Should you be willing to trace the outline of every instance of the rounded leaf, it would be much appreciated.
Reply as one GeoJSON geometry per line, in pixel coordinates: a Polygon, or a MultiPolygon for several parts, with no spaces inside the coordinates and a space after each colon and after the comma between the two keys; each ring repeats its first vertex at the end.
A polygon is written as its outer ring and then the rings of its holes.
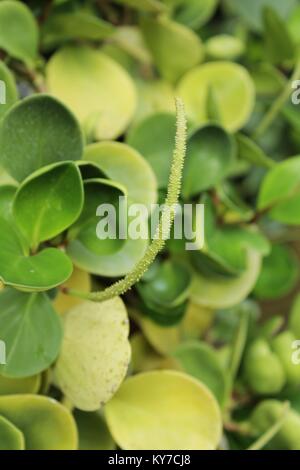
{"type": "Polygon", "coordinates": [[[192,134],[188,141],[187,153],[183,176],[183,187],[182,192],[185,197],[192,197],[204,190],[214,186],[227,176],[234,162],[236,153],[236,147],[233,138],[225,130],[218,126],[214,125],[209,125],[199,129],[192,134]]]}
{"type": "Polygon", "coordinates": [[[157,185],[154,173],[150,166],[137,151],[125,144],[117,142],[102,142],[100,143],[92,144],[86,147],[83,159],[95,163],[96,163],[105,174],[112,180],[121,184],[126,188],[128,195],[128,199],[133,203],[145,204],[147,207],[156,202],[157,194],[157,185]]]}
{"type": "Polygon", "coordinates": [[[33,394],[38,393],[41,383],[41,375],[36,375],[24,378],[14,378],[6,377],[0,374],[0,395],[24,394],[29,393],[33,394]]]}
{"type": "Polygon", "coordinates": [[[192,31],[184,26],[172,21],[164,16],[159,18],[152,18],[148,17],[143,19],[141,25],[142,31],[155,63],[162,77],[171,82],[175,82],[187,71],[202,61],[204,53],[202,44],[200,38],[192,31]]]}
{"type": "Polygon", "coordinates": [[[0,397],[0,415],[7,419],[21,431],[25,438],[26,450],[77,450],[77,431],[74,419],[68,410],[63,406],[54,400],[43,396],[25,395],[10,396],[0,397]]]}
{"type": "Polygon", "coordinates": [[[54,310],[46,294],[39,293],[29,294],[23,293],[13,289],[7,288],[0,292],[0,301],[1,305],[0,320],[1,339],[6,343],[6,364],[0,366],[0,373],[7,377],[18,378],[28,377],[38,373],[49,367],[55,360],[60,349],[62,337],[62,329],[59,317],[54,310]]]}
{"type": "Polygon", "coordinates": [[[96,410],[110,399],[117,390],[125,376],[130,359],[130,345],[128,340],[129,326],[126,309],[121,299],[116,297],[108,301],[100,303],[86,302],[77,306],[65,315],[64,332],[64,338],[60,355],[56,364],[55,373],[57,384],[75,407],[85,411],[92,411],[96,410]]]}
{"type": "Polygon", "coordinates": [[[9,421],[2,416],[0,416],[0,450],[25,450],[25,445],[24,436],[20,430],[9,421]]]}
{"type": "Polygon", "coordinates": [[[268,209],[271,217],[279,222],[287,224],[300,224],[300,156],[296,156],[278,164],[271,170],[267,174],[263,181],[259,194],[258,203],[258,207],[260,210],[264,210],[268,209]]]}
{"type": "Polygon", "coordinates": [[[114,450],[116,447],[103,416],[98,412],[89,413],[80,411],[81,410],[75,410],[74,416],[76,421],[77,426],[79,435],[79,450],[114,450]]]}
{"type": "Polygon", "coordinates": [[[228,130],[233,132],[243,127],[250,117],[254,105],[255,91],[253,82],[248,72],[245,68],[238,64],[219,61],[221,62],[211,62],[195,68],[188,72],[179,83],[177,91],[178,95],[181,96],[185,104],[187,114],[191,121],[196,125],[200,125],[209,121],[208,105],[208,99],[212,89],[218,111],[219,119],[220,124],[228,130]]]}
{"type": "Polygon", "coordinates": [[[176,120],[175,115],[168,113],[154,113],[137,124],[129,133],[127,137],[127,143],[134,148],[148,161],[156,175],[159,187],[163,188],[167,187],[172,158],[175,139],[176,127],[176,120]]]}
{"type": "Polygon", "coordinates": [[[219,359],[216,353],[212,347],[203,342],[194,341],[190,342],[187,342],[181,345],[173,352],[172,356],[177,360],[183,371],[205,384],[211,391],[221,405],[223,405],[226,397],[226,386],[227,386],[225,370],[221,367],[219,359]]]}
{"type": "Polygon", "coordinates": [[[40,242],[53,238],[72,225],[79,216],[83,206],[83,187],[80,172],[77,166],[71,162],[65,162],[43,167],[25,180],[18,189],[14,199],[13,208],[14,217],[21,231],[31,247],[37,247],[40,242]]]}
{"type": "Polygon", "coordinates": [[[213,278],[207,277],[198,273],[195,275],[192,286],[191,298],[195,303],[212,308],[229,308],[238,304],[247,297],[254,287],[260,272],[261,264],[261,255],[255,251],[249,250],[247,257],[247,266],[245,271],[238,277],[230,279],[219,277],[213,278]]]}
{"type": "Polygon", "coordinates": [[[210,391],[203,385],[194,379],[182,373],[173,371],[155,371],[139,374],[126,380],[114,397],[105,407],[105,413],[110,431],[119,446],[126,450],[145,450],[149,449],[166,450],[213,450],[218,446],[221,436],[221,417],[218,405],[210,391]]]}
{"type": "Polygon", "coordinates": [[[16,180],[21,181],[38,169],[52,163],[69,160],[78,160],[82,157],[83,143],[82,134],[76,119],[64,105],[49,95],[38,94],[27,98],[13,106],[5,116],[0,131],[0,163],[16,180]]]}
{"type": "Polygon", "coordinates": [[[0,48],[5,50],[9,55],[16,59],[24,61],[27,65],[32,66],[37,57],[38,49],[38,27],[34,16],[29,8],[22,2],[11,0],[5,0],[0,3],[0,48]]]}
{"type": "Polygon", "coordinates": [[[88,121],[92,118],[94,123],[93,136],[97,139],[114,139],[123,133],[133,116],[136,105],[136,94],[133,82],[125,70],[117,63],[101,52],[85,46],[65,47],[53,55],[47,65],[47,79],[50,92],[59,98],[69,106],[83,125],[88,125],[88,121]]]}

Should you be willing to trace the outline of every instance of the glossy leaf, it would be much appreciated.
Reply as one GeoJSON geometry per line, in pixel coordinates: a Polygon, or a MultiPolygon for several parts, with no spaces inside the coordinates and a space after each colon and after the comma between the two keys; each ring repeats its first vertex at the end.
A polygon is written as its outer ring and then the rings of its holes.
{"type": "Polygon", "coordinates": [[[229,0],[233,8],[248,25],[255,30],[261,30],[263,26],[263,15],[262,15],[264,7],[270,7],[274,9],[283,19],[287,19],[289,15],[296,6],[297,0],[286,0],[283,2],[280,0],[252,0],[250,3],[249,0],[229,0]]]}
{"type": "Polygon", "coordinates": [[[242,301],[247,297],[254,287],[260,272],[261,264],[261,255],[254,251],[250,250],[247,257],[247,266],[245,271],[239,276],[233,279],[217,278],[212,278],[206,277],[197,273],[193,280],[191,298],[195,303],[212,308],[227,308],[236,305],[242,301]]]}
{"type": "Polygon", "coordinates": [[[232,36],[225,34],[221,34],[223,35],[214,36],[208,40],[205,44],[205,48],[207,53],[210,57],[214,59],[225,60],[233,60],[237,59],[244,54],[245,50],[245,46],[243,42],[238,37],[232,36]]]}
{"type": "Polygon", "coordinates": [[[238,157],[254,165],[261,166],[261,167],[271,169],[276,163],[269,157],[265,153],[255,142],[248,137],[242,134],[238,134],[236,138],[238,146],[238,157]]]}
{"type": "Polygon", "coordinates": [[[214,14],[218,4],[218,0],[189,0],[188,2],[184,0],[175,1],[175,7],[174,16],[176,21],[196,30],[197,30],[202,26],[207,23],[214,14]]]}
{"type": "Polygon", "coordinates": [[[138,203],[145,204],[148,208],[151,204],[156,202],[157,192],[156,179],[154,173],[150,166],[137,151],[127,145],[117,142],[103,142],[87,146],[84,155],[84,160],[92,162],[98,165],[103,172],[112,180],[122,185],[126,188],[128,195],[128,199],[133,203],[138,203]]]}
{"type": "Polygon", "coordinates": [[[214,350],[208,345],[204,343],[194,341],[185,343],[180,346],[174,351],[173,355],[180,365],[183,371],[205,384],[211,391],[221,405],[223,404],[226,396],[226,375],[220,364],[219,360],[214,350]]]}
{"type": "Polygon", "coordinates": [[[25,446],[24,437],[21,431],[9,421],[2,416],[0,416],[0,450],[24,450],[25,446]]]}
{"type": "Polygon", "coordinates": [[[75,164],[69,162],[55,164],[41,169],[34,173],[22,183],[16,194],[13,205],[13,210],[15,219],[20,229],[32,247],[37,247],[39,243],[48,239],[53,238],[62,232],[67,228],[79,217],[83,204],[83,190],[80,172],[75,164]]]}
{"type": "Polygon", "coordinates": [[[143,282],[143,279],[137,286],[139,291],[143,298],[155,301],[159,304],[168,307],[176,306],[183,302],[187,297],[191,279],[189,271],[184,266],[179,263],[167,261],[160,265],[153,278],[147,281],[143,282]]]}
{"type": "Polygon", "coordinates": [[[119,387],[126,373],[130,358],[130,347],[128,339],[129,328],[127,314],[124,304],[118,297],[102,303],[85,302],[77,306],[66,314],[65,318],[64,329],[65,334],[60,355],[55,367],[56,381],[63,392],[71,402],[78,408],[85,411],[93,411],[104,405],[114,394],[119,387]]]}
{"type": "Polygon", "coordinates": [[[10,185],[1,185],[0,188],[0,217],[6,220],[11,220],[12,218],[12,213],[13,199],[14,199],[17,188],[16,186],[10,185]]]}
{"type": "Polygon", "coordinates": [[[141,27],[147,44],[153,57],[155,63],[163,78],[171,82],[175,82],[186,72],[191,68],[195,66],[203,60],[203,48],[199,37],[190,30],[184,26],[172,21],[165,17],[155,19],[149,18],[142,19],[141,27]],[[171,50],[176,51],[176,55],[170,54],[171,50]]]}
{"type": "Polygon", "coordinates": [[[61,345],[62,335],[62,330],[60,321],[50,302],[45,294],[38,293],[30,294],[22,293],[12,289],[6,288],[0,294],[1,310],[0,314],[1,334],[1,339],[6,343],[6,364],[0,366],[0,373],[8,377],[16,378],[21,377],[28,377],[38,373],[50,366],[57,357],[61,345]]]}
{"type": "Polygon", "coordinates": [[[60,50],[53,55],[47,65],[47,80],[50,92],[59,98],[69,106],[83,125],[88,125],[88,120],[93,119],[94,124],[92,133],[96,140],[116,138],[124,132],[133,116],[136,105],[136,94],[133,82],[127,73],[121,66],[104,54],[86,46],[74,47],[69,46],[60,50]]]}
{"type": "Polygon", "coordinates": [[[183,177],[183,195],[186,197],[192,197],[204,190],[214,186],[227,176],[235,160],[235,155],[236,151],[235,144],[230,135],[225,132],[222,128],[215,125],[209,125],[199,129],[192,134],[188,141],[188,146],[186,160],[183,177]]]}
{"type": "Polygon", "coordinates": [[[127,143],[134,148],[148,161],[156,175],[159,187],[167,187],[172,157],[175,135],[175,126],[176,122],[175,115],[168,113],[155,113],[146,118],[136,125],[129,133],[127,139],[127,143]]]}
{"type": "Polygon", "coordinates": [[[269,60],[274,64],[280,64],[285,61],[292,60],[295,54],[295,49],[293,41],[286,26],[285,22],[278,14],[275,10],[267,6],[263,12],[265,43],[266,49],[269,60]]]}
{"type": "Polygon", "coordinates": [[[300,213],[299,209],[300,205],[300,157],[297,156],[284,161],[276,165],[266,176],[260,189],[258,200],[258,208],[261,210],[269,210],[269,213],[272,218],[280,222],[288,224],[300,224],[300,213]]]}
{"type": "Polygon", "coordinates": [[[25,438],[26,450],[77,450],[77,432],[74,420],[72,416],[68,410],[56,401],[47,397],[28,395],[16,395],[14,396],[0,397],[0,414],[18,428],[23,434],[25,438]]]}
{"type": "Polygon", "coordinates": [[[136,264],[143,256],[148,246],[148,241],[141,239],[133,240],[128,238],[120,250],[115,253],[104,255],[98,255],[88,250],[79,240],[74,240],[67,246],[67,253],[71,258],[76,266],[81,269],[86,270],[92,274],[109,277],[120,277],[125,275],[133,269],[136,264]]]}
{"type": "Polygon", "coordinates": [[[70,259],[60,250],[53,248],[47,248],[39,252],[33,256],[29,256],[28,246],[23,241],[21,236],[16,231],[11,224],[0,217],[0,278],[4,284],[25,290],[38,290],[36,291],[48,290],[61,284],[71,276],[73,268],[70,259]]]}
{"type": "Polygon", "coordinates": [[[115,450],[115,444],[111,436],[105,421],[102,415],[98,412],[89,413],[80,411],[81,410],[76,410],[74,415],[78,429],[79,437],[79,450],[115,450]]]}
{"type": "Polygon", "coordinates": [[[282,297],[288,294],[295,286],[299,278],[300,272],[298,259],[293,251],[288,247],[281,245],[273,245],[270,255],[264,258],[261,271],[254,290],[255,295],[260,299],[274,299],[282,297]]]}
{"type": "Polygon", "coordinates": [[[145,80],[140,79],[135,81],[138,95],[138,100],[137,107],[133,122],[133,125],[135,125],[153,113],[159,112],[174,113],[174,107],[175,91],[170,83],[164,80],[159,79],[145,80]]]}
{"type": "Polygon", "coordinates": [[[247,70],[243,67],[235,63],[219,61],[207,63],[191,70],[180,80],[177,91],[185,103],[187,114],[191,121],[196,125],[201,125],[209,121],[206,106],[208,94],[211,87],[213,87],[218,108],[221,120],[220,124],[225,127],[228,131],[235,131],[242,128],[248,120],[253,109],[255,92],[252,80],[247,70]]]}
{"type": "Polygon", "coordinates": [[[80,160],[82,153],[83,145],[81,132],[78,124],[73,115],[58,101],[47,95],[40,94],[35,96],[29,97],[13,106],[4,117],[0,132],[0,163],[16,180],[21,181],[38,169],[52,163],[68,160],[80,160]]]}
{"type": "Polygon", "coordinates": [[[14,378],[6,377],[0,374],[0,395],[5,395],[24,394],[31,393],[33,394],[38,393],[41,383],[41,375],[36,375],[24,378],[14,378]]]}
{"type": "Polygon", "coordinates": [[[117,393],[105,407],[105,413],[110,431],[119,446],[123,449],[133,450],[150,449],[170,450],[185,449],[211,450],[217,448],[221,435],[221,418],[218,406],[211,392],[203,385],[194,379],[182,373],[169,371],[156,371],[137,375],[126,380],[117,393]]]}
{"type": "Polygon", "coordinates": [[[52,48],[69,40],[76,39],[96,41],[102,40],[110,36],[114,33],[115,29],[111,24],[88,12],[83,10],[61,13],[53,13],[43,27],[43,38],[42,40],[44,48],[52,48]]]}
{"type": "Polygon", "coordinates": [[[5,50],[12,57],[23,61],[31,67],[37,58],[38,48],[38,28],[35,18],[29,8],[21,2],[12,0],[6,0],[1,2],[0,7],[0,48],[5,50]]]}
{"type": "Polygon", "coordinates": [[[80,217],[70,229],[68,238],[77,240],[90,251],[98,255],[105,255],[119,251],[126,241],[118,237],[120,225],[125,222],[127,215],[126,209],[122,207],[121,198],[126,199],[126,190],[120,185],[109,180],[105,179],[96,178],[85,181],[84,188],[84,205],[80,217]],[[111,216],[106,213],[98,214],[98,207],[109,204],[115,209],[115,217],[111,216]],[[101,221],[105,221],[105,227],[99,228],[101,221]]]}

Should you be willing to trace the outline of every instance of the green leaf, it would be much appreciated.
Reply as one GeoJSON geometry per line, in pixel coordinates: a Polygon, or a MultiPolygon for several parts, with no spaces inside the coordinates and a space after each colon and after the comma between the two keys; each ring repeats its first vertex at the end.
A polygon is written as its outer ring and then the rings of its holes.
{"type": "Polygon", "coordinates": [[[286,374],[277,355],[272,351],[268,343],[263,339],[257,339],[248,347],[243,364],[243,374],[248,385],[255,394],[265,396],[278,394],[282,389],[286,382],[286,374]]]}
{"type": "Polygon", "coordinates": [[[20,430],[9,421],[2,416],[0,416],[0,450],[25,450],[25,445],[24,436],[20,430]]]}
{"type": "Polygon", "coordinates": [[[141,27],[147,44],[152,55],[155,63],[162,77],[171,82],[175,82],[187,71],[201,62],[204,56],[202,43],[200,39],[195,33],[184,26],[172,21],[166,17],[161,17],[157,19],[148,17],[143,19],[141,23],[141,27]]]}
{"type": "Polygon", "coordinates": [[[168,113],[154,113],[147,117],[136,125],[129,133],[127,137],[127,143],[138,151],[148,162],[154,171],[160,188],[163,188],[167,187],[172,158],[176,129],[176,120],[175,115],[168,113]]]}
{"type": "Polygon", "coordinates": [[[145,450],[149,449],[172,450],[184,449],[213,450],[218,446],[221,436],[221,417],[219,408],[215,399],[209,390],[203,384],[183,373],[172,371],[155,371],[136,375],[126,380],[114,397],[105,405],[105,413],[110,431],[119,446],[126,450],[145,450]]]}
{"type": "Polygon", "coordinates": [[[65,333],[61,352],[55,367],[56,382],[62,391],[75,407],[85,411],[95,411],[112,397],[124,379],[130,359],[130,345],[128,340],[129,326],[126,309],[120,298],[115,297],[111,300],[102,303],[84,302],[68,312],[65,317],[64,329],[65,333]]]}
{"type": "Polygon", "coordinates": [[[258,206],[259,210],[269,210],[269,214],[273,219],[286,224],[300,224],[300,156],[298,156],[284,161],[276,165],[265,177],[261,186],[258,198],[258,206]]]}
{"type": "Polygon", "coordinates": [[[239,276],[233,279],[219,278],[211,278],[197,273],[193,279],[191,298],[195,303],[212,308],[229,308],[238,304],[246,298],[253,289],[259,275],[261,266],[261,254],[255,251],[250,250],[247,255],[247,263],[245,271],[239,276]]]}
{"type": "Polygon", "coordinates": [[[116,446],[110,434],[109,430],[103,417],[99,412],[83,412],[79,410],[75,410],[74,416],[76,421],[77,426],[79,435],[79,450],[114,450],[116,446]]]}
{"type": "Polygon", "coordinates": [[[38,253],[33,256],[28,256],[28,248],[24,243],[21,237],[12,226],[12,225],[0,217],[0,278],[4,284],[9,285],[25,290],[48,290],[61,284],[71,276],[73,267],[69,258],[60,250],[53,248],[47,248],[38,253]]]}
{"type": "Polygon", "coordinates": [[[205,44],[206,53],[213,59],[226,60],[233,60],[237,59],[244,54],[245,50],[245,45],[242,40],[237,37],[226,34],[219,34],[221,35],[214,36],[207,40],[205,44]]]}
{"type": "Polygon", "coordinates": [[[273,8],[266,7],[263,12],[265,44],[267,55],[270,62],[276,65],[281,64],[285,61],[292,60],[295,55],[295,46],[284,21],[273,8]]]}
{"type": "Polygon", "coordinates": [[[69,13],[53,13],[45,24],[42,30],[42,39],[43,47],[47,49],[52,48],[67,41],[74,39],[79,40],[85,40],[98,41],[109,37],[114,33],[115,29],[113,25],[92,14],[87,11],[76,10],[69,13]]]}
{"type": "Polygon", "coordinates": [[[191,282],[191,275],[188,269],[180,263],[176,262],[166,261],[159,266],[153,278],[143,280],[136,286],[143,302],[141,307],[144,313],[157,323],[166,326],[170,326],[179,322],[182,318],[186,309],[186,301],[189,293],[191,282]]]}
{"type": "Polygon", "coordinates": [[[80,241],[76,240],[71,241],[67,248],[67,253],[70,257],[76,266],[93,274],[108,277],[120,277],[125,275],[131,271],[144,255],[148,246],[148,240],[139,239],[135,240],[128,238],[120,250],[115,253],[104,255],[96,255],[85,247],[80,241]]]}
{"type": "Polygon", "coordinates": [[[77,122],[74,117],[67,108],[57,100],[47,95],[40,94],[27,98],[13,106],[5,116],[0,131],[0,163],[16,180],[21,181],[38,169],[48,164],[68,160],[79,160],[82,154],[83,144],[81,131],[77,122]]]}
{"type": "Polygon", "coordinates": [[[218,4],[218,0],[181,0],[177,1],[175,0],[175,7],[174,16],[176,21],[183,24],[192,29],[198,30],[211,19],[215,12],[218,4]]]}
{"type": "Polygon", "coordinates": [[[117,252],[126,242],[118,237],[120,222],[124,221],[123,217],[127,217],[127,213],[121,207],[119,198],[126,198],[126,192],[125,188],[118,184],[109,180],[99,179],[88,179],[84,185],[84,206],[81,215],[74,225],[70,229],[68,239],[76,239],[89,251],[101,256],[117,252]],[[107,222],[109,226],[102,229],[98,229],[98,224],[101,219],[96,215],[97,209],[102,203],[103,205],[110,204],[116,210],[116,220],[112,219],[106,214],[102,214],[107,222]]]}
{"type": "Polygon", "coordinates": [[[252,0],[250,3],[249,0],[230,0],[230,3],[234,9],[240,16],[243,21],[253,29],[257,31],[261,30],[263,26],[263,9],[266,7],[270,7],[274,9],[277,13],[281,17],[286,20],[297,4],[297,0],[252,0]]]}
{"type": "Polygon", "coordinates": [[[90,119],[95,120],[92,135],[96,140],[107,139],[113,139],[119,136],[125,131],[131,120],[135,111],[136,103],[136,93],[132,79],[122,67],[106,55],[94,49],[84,46],[69,47],[61,49],[53,55],[47,64],[46,72],[48,86],[51,93],[59,98],[69,106],[83,125],[87,125],[90,119]]]}
{"type": "Polygon", "coordinates": [[[31,175],[22,183],[17,192],[13,204],[13,211],[16,222],[31,247],[36,248],[40,242],[53,238],[72,225],[72,224],[80,215],[83,205],[83,189],[80,172],[77,166],[71,162],[63,162],[44,167],[31,175]]]}
{"type": "Polygon", "coordinates": [[[62,335],[61,323],[46,294],[39,293],[29,294],[19,292],[13,289],[6,288],[0,294],[1,309],[0,316],[0,323],[1,339],[6,343],[6,364],[0,366],[0,373],[6,376],[14,378],[31,376],[40,372],[47,368],[53,363],[57,356],[61,345],[62,335]]]}
{"type": "Polygon", "coordinates": [[[255,142],[245,135],[241,134],[237,134],[236,138],[238,146],[238,154],[239,158],[248,162],[253,165],[260,166],[269,169],[275,166],[275,162],[269,157],[265,153],[255,142]]]}
{"type": "Polygon", "coordinates": [[[34,394],[38,393],[41,383],[41,375],[36,375],[24,378],[14,378],[6,377],[0,374],[0,395],[5,395],[26,394],[34,394]]]}
{"type": "Polygon", "coordinates": [[[145,204],[150,209],[150,205],[156,202],[157,194],[157,185],[154,173],[150,166],[137,151],[125,144],[118,142],[103,142],[92,144],[86,147],[84,155],[84,160],[97,164],[104,173],[113,181],[119,183],[126,188],[128,195],[128,199],[133,203],[145,204]]]}
{"type": "MultiPolygon", "coordinates": [[[[291,409],[287,414],[280,429],[272,440],[268,446],[268,450],[300,450],[300,417],[298,413],[291,409]]],[[[257,434],[261,434],[269,430],[282,416],[285,404],[284,403],[274,399],[269,399],[261,402],[256,406],[251,416],[251,424],[253,429],[257,434]]]]}
{"type": "Polygon", "coordinates": [[[28,66],[33,66],[38,54],[38,36],[39,36],[37,23],[30,9],[22,2],[10,0],[5,0],[0,2],[0,48],[5,50],[11,57],[24,61],[28,66]]]}
{"type": "Polygon", "coordinates": [[[235,160],[236,148],[235,143],[230,135],[220,127],[215,125],[209,125],[199,129],[192,134],[188,141],[187,154],[183,177],[183,194],[186,198],[194,196],[198,194],[204,190],[214,186],[227,176],[235,160]]]}
{"type": "Polygon", "coordinates": [[[12,74],[5,64],[5,63],[0,61],[0,81],[4,82],[5,89],[0,88],[0,120],[10,108],[18,99],[18,93],[14,76],[12,74]]]}
{"type": "Polygon", "coordinates": [[[255,295],[260,299],[275,299],[280,298],[288,294],[295,286],[299,278],[300,270],[298,259],[296,255],[289,247],[282,245],[273,245],[271,253],[263,261],[262,268],[254,290],[255,295]]]}
{"type": "Polygon", "coordinates": [[[27,395],[18,395],[14,396],[0,397],[0,414],[18,428],[23,434],[25,438],[26,450],[77,450],[77,432],[75,423],[73,417],[67,409],[51,398],[41,396],[27,395]]]}
{"type": "Polygon", "coordinates": [[[226,377],[225,372],[222,368],[218,356],[212,347],[203,342],[195,341],[190,342],[187,342],[179,346],[172,355],[178,362],[184,371],[206,385],[217,399],[220,405],[223,405],[226,397],[226,377]]]}
{"type": "Polygon", "coordinates": [[[12,212],[13,202],[17,188],[16,186],[10,185],[2,185],[4,186],[0,186],[0,217],[6,220],[10,220],[12,217],[12,212]]]}
{"type": "Polygon", "coordinates": [[[221,123],[228,131],[233,132],[242,128],[248,120],[252,112],[255,99],[255,93],[254,84],[247,70],[241,65],[225,61],[219,61],[215,62],[210,62],[192,69],[180,80],[177,90],[178,95],[181,96],[186,106],[186,110],[188,117],[195,126],[203,125],[209,121],[207,113],[207,98],[210,88],[213,87],[216,101],[219,111],[221,119],[221,123]]]}
{"type": "Polygon", "coordinates": [[[174,307],[179,305],[187,298],[191,279],[189,271],[181,264],[177,262],[166,261],[161,264],[156,272],[154,277],[143,282],[143,280],[137,285],[139,292],[143,298],[148,298],[166,307],[174,307]]]}
{"type": "Polygon", "coordinates": [[[144,80],[140,78],[135,81],[138,94],[138,105],[133,122],[133,126],[152,114],[158,112],[164,112],[174,114],[174,106],[175,92],[172,86],[169,82],[160,79],[144,80]]]}

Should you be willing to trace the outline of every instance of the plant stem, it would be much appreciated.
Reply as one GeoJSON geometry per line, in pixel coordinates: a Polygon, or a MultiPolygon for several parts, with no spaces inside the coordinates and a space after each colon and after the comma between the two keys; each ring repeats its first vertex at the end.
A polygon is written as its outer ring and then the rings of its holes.
{"type": "Polygon", "coordinates": [[[157,255],[163,248],[169,236],[172,224],[174,220],[176,208],[178,201],[181,188],[182,173],[184,160],[186,151],[186,146],[187,130],[185,113],[184,109],[184,105],[181,99],[176,98],[177,122],[177,127],[174,154],[169,180],[167,196],[164,207],[154,238],[143,257],[137,264],[134,269],[123,278],[101,292],[87,293],[81,292],[71,289],[66,289],[66,293],[85,299],[100,302],[104,301],[123,294],[139,281],[155,259],[157,255]]]}
{"type": "Polygon", "coordinates": [[[290,403],[289,402],[285,402],[283,406],[282,414],[276,423],[254,442],[247,450],[260,450],[264,448],[274,437],[279,431],[281,428],[285,420],[290,407],[290,403]]]}
{"type": "Polygon", "coordinates": [[[294,71],[290,79],[289,79],[282,92],[274,102],[267,113],[265,115],[260,123],[257,128],[252,135],[253,139],[256,140],[260,137],[266,132],[278,115],[285,104],[289,97],[291,92],[291,88],[293,81],[300,77],[300,60],[299,58],[295,66],[294,71]]]}

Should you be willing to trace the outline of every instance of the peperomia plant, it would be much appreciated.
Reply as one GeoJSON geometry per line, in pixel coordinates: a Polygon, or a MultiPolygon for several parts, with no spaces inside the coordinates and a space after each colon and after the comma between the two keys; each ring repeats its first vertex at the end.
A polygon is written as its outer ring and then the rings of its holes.
{"type": "Polygon", "coordinates": [[[297,0],[115,0],[73,0],[31,1],[1,0],[0,5],[0,450],[52,450],[237,449],[269,449],[300,450],[300,302],[298,292],[299,272],[300,178],[299,37],[300,5],[297,0]]]}

